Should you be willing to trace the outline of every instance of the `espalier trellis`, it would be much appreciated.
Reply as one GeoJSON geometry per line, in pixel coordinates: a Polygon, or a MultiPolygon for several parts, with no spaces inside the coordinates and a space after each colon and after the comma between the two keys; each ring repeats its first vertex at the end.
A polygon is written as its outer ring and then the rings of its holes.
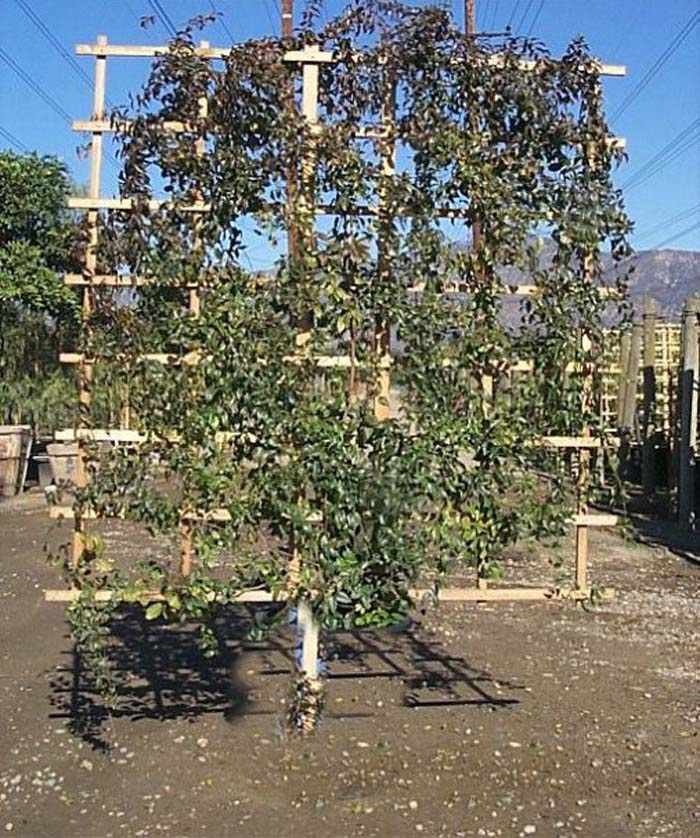
{"type": "Polygon", "coordinates": [[[606,243],[616,261],[626,256],[629,224],[610,174],[624,152],[605,124],[599,76],[625,72],[596,62],[579,39],[556,61],[537,43],[520,39],[484,40],[460,34],[445,11],[376,0],[351,3],[344,14],[322,27],[310,12],[292,42],[269,38],[221,49],[194,40],[200,18],[164,47],[109,46],[105,37],[76,51],[96,59],[93,119],[74,126],[92,133],[90,195],[71,204],[87,211],[86,271],[65,281],[82,288],[84,332],[80,352],[62,357],[79,368],[80,427],[58,437],[79,439],[82,450],[74,506],[53,513],[74,519],[74,540],[64,568],[71,590],[47,592],[48,599],[69,601],[76,639],[103,689],[112,685],[106,664],[108,619],[119,602],[140,602],[149,617],[198,621],[207,652],[214,653],[207,617],[221,603],[287,601],[297,605],[305,639],[297,700],[303,727],[311,725],[320,688],[316,664],[319,627],[386,625],[396,621],[425,593],[447,600],[591,598],[586,568],[588,526],[613,524],[611,516],[589,514],[587,490],[589,452],[602,444],[596,433],[595,384],[605,296],[597,250],[606,243]],[[578,533],[574,588],[489,588],[501,551],[518,538],[558,534],[572,520],[578,533]],[[159,560],[155,552],[137,567],[121,567],[87,529],[90,518],[123,516],[159,533],[179,533],[180,563],[159,560]],[[105,116],[105,72],[107,56],[153,57],[150,79],[127,111],[105,116]],[[90,424],[90,384],[95,366],[125,393],[122,428],[97,430],[90,424]],[[263,276],[246,268],[247,226],[273,242],[290,233],[290,254],[263,276]],[[115,131],[124,157],[119,199],[99,197],[102,138],[115,131]],[[448,572],[475,566],[475,588],[445,589],[441,584],[448,572]],[[522,298],[519,327],[509,327],[500,315],[504,294],[522,298]],[[505,287],[498,271],[514,266],[532,278],[530,285],[505,287]],[[453,244],[478,218],[481,240],[471,250],[453,244]],[[543,235],[557,246],[550,264],[539,259],[543,235]]]}

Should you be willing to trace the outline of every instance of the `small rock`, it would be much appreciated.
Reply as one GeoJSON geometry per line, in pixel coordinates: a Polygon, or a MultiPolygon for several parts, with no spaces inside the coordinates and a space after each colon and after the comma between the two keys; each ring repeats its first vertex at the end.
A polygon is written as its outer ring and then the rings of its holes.
{"type": "Polygon", "coordinates": [[[411,810],[416,810],[418,807],[418,802],[415,800],[411,800],[408,805],[411,810]]]}
{"type": "Polygon", "coordinates": [[[83,759],[83,760],[80,765],[80,767],[87,771],[91,772],[93,769],[93,763],[87,759],[83,759]]]}
{"type": "Polygon", "coordinates": [[[536,827],[533,825],[525,825],[523,829],[524,834],[534,834],[536,831],[536,827]]]}

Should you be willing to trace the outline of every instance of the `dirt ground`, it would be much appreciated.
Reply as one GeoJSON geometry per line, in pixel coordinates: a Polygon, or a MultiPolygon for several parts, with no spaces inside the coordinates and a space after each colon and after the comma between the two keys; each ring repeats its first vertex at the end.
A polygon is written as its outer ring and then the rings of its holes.
{"type": "MultiPolygon", "coordinates": [[[[42,548],[50,527],[40,493],[0,503],[0,830],[23,836],[212,836],[350,838],[356,836],[589,836],[597,838],[700,837],[700,538],[677,539],[664,527],[640,520],[633,540],[605,530],[594,533],[591,545],[593,578],[619,592],[617,600],[589,610],[563,603],[441,606],[417,617],[403,630],[335,634],[328,640],[331,659],[325,722],[311,740],[286,739],[280,725],[291,672],[290,639],[283,630],[260,644],[242,640],[247,611],[227,608],[217,623],[226,654],[210,663],[202,660],[190,627],[165,628],[145,623],[136,610],[125,610],[117,621],[116,661],[126,680],[117,711],[108,715],[84,688],[64,618],[65,606],[43,602],[43,588],[58,587],[55,571],[45,565],[42,548]]],[[[508,582],[552,582],[563,573],[552,564],[564,557],[571,573],[571,544],[551,550],[534,544],[514,550],[508,564],[508,582]]],[[[119,549],[141,550],[116,528],[106,534],[119,549]]],[[[66,538],[66,529],[48,533],[52,545],[66,538]]]]}

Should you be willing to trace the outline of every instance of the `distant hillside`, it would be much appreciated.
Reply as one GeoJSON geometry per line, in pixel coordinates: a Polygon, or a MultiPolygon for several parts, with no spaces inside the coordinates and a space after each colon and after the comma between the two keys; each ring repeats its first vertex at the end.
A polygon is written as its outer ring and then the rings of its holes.
{"type": "MultiPolygon", "coordinates": [[[[700,293],[700,252],[679,250],[652,250],[637,252],[631,259],[631,264],[634,268],[628,280],[629,295],[637,313],[641,313],[644,295],[649,295],[656,301],[658,314],[666,320],[676,320],[680,318],[685,301],[695,293],[700,293]]],[[[512,268],[506,267],[499,270],[504,282],[511,284],[527,283],[528,279],[522,272],[512,268]]],[[[541,257],[543,265],[549,263],[555,251],[555,247],[552,242],[545,242],[541,257]]],[[[517,322],[517,306],[513,305],[505,308],[508,312],[507,320],[517,322]]],[[[608,282],[613,283],[613,267],[608,267],[608,282]]],[[[608,258],[604,263],[611,264],[608,258]]]]}
{"type": "Polygon", "coordinates": [[[677,250],[662,250],[658,251],[641,251],[633,257],[634,270],[629,279],[629,293],[636,310],[640,312],[644,296],[649,295],[656,301],[658,313],[666,319],[673,320],[679,319],[685,302],[692,294],[700,293],[700,252],[677,250]]]}

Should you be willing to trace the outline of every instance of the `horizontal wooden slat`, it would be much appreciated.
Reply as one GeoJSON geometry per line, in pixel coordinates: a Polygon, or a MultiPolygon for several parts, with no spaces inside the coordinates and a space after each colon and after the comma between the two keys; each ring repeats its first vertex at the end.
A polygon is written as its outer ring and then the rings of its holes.
{"type": "MultiPolygon", "coordinates": [[[[223,508],[218,508],[207,511],[183,511],[180,516],[181,521],[208,523],[227,523],[231,521],[232,517],[229,511],[223,508]]],[[[49,518],[57,520],[73,520],[76,516],[76,510],[71,506],[60,506],[56,505],[49,508],[49,518]]],[[[125,514],[102,516],[97,514],[94,509],[83,509],[80,517],[86,520],[124,519],[125,514]]],[[[313,512],[307,515],[305,519],[308,523],[321,523],[323,519],[321,513],[313,512]]]]}
{"type": "MultiPolygon", "coordinates": [[[[529,284],[503,284],[500,292],[504,295],[523,296],[535,296],[543,290],[541,286],[529,284]]],[[[466,283],[459,283],[444,287],[442,293],[445,294],[457,294],[466,295],[473,293],[466,283]]],[[[604,299],[616,299],[621,296],[620,292],[615,288],[607,286],[601,286],[597,288],[599,296],[604,299]]],[[[422,293],[425,291],[426,283],[417,283],[406,290],[412,293],[422,293]]]]}
{"type": "MultiPolygon", "coordinates": [[[[171,52],[170,45],[128,45],[106,44],[76,44],[75,51],[77,55],[90,56],[137,57],[153,57],[171,52]]],[[[306,50],[292,50],[284,53],[283,60],[294,63],[330,63],[337,60],[332,52],[306,48],[306,50]]],[[[196,55],[213,59],[224,59],[230,54],[232,48],[208,47],[197,47],[193,51],[196,55]]],[[[605,64],[596,61],[592,63],[600,75],[620,77],[626,75],[626,67],[622,65],[605,64]]],[[[489,57],[489,63],[495,66],[505,66],[506,56],[496,53],[489,57]]],[[[520,59],[519,63],[522,69],[533,70],[541,63],[534,60],[520,59]]]]}
{"type": "Polygon", "coordinates": [[[137,430],[125,429],[95,429],[81,428],[79,429],[62,429],[54,431],[54,440],[61,442],[69,442],[79,440],[85,440],[93,442],[112,442],[116,443],[143,442],[147,440],[148,435],[137,430]]]}
{"type": "MultiPolygon", "coordinates": [[[[73,209],[94,210],[104,209],[109,210],[131,210],[133,203],[131,198],[103,198],[81,197],[69,197],[68,206],[73,209]]],[[[148,204],[149,210],[155,210],[165,207],[181,212],[204,213],[210,211],[210,204],[203,202],[195,202],[190,204],[176,205],[171,199],[149,199],[148,204]]]]}
{"type": "Polygon", "coordinates": [[[604,441],[600,438],[577,436],[545,436],[540,440],[545,447],[582,449],[596,449],[602,447],[604,441]]]}
{"type": "MultiPolygon", "coordinates": [[[[127,287],[140,287],[154,284],[158,282],[156,278],[128,275],[100,275],[88,276],[81,274],[66,274],[64,277],[64,285],[71,286],[112,287],[126,288],[127,287]]],[[[199,283],[190,281],[190,282],[167,283],[167,286],[187,288],[193,288],[202,287],[199,283]]]]}
{"type": "MultiPolygon", "coordinates": [[[[307,363],[313,363],[320,369],[349,369],[353,367],[358,369],[368,365],[349,356],[322,356],[306,357],[302,355],[292,355],[282,358],[286,363],[300,365],[307,363]]],[[[164,364],[181,364],[192,366],[199,364],[202,356],[196,352],[191,352],[181,356],[171,353],[146,353],[135,358],[139,362],[150,362],[164,364]]],[[[59,359],[61,363],[73,365],[83,363],[90,365],[96,363],[96,359],[87,357],[80,353],[59,352],[59,359]]],[[[392,367],[392,359],[387,356],[377,361],[370,366],[385,369],[392,367]]],[[[118,356],[118,360],[131,360],[130,355],[118,356]]]]}
{"type": "MultiPolygon", "coordinates": [[[[117,132],[123,134],[129,132],[133,124],[133,120],[73,120],[71,129],[77,132],[106,133],[117,132]]],[[[390,129],[379,125],[364,125],[355,127],[353,134],[357,139],[385,139],[391,135],[390,129]]],[[[162,122],[155,123],[160,131],[171,133],[195,132],[199,129],[196,123],[189,123],[181,121],[166,120],[162,122]]],[[[626,149],[626,138],[619,136],[609,136],[606,141],[610,147],[626,149]]],[[[325,125],[320,123],[310,126],[311,133],[321,135],[330,128],[337,127],[333,124],[325,125]]],[[[410,136],[400,131],[396,131],[392,134],[398,140],[410,140],[410,136]]]]}
{"type": "MultiPolygon", "coordinates": [[[[604,64],[594,60],[593,65],[599,75],[603,76],[622,77],[626,76],[626,65],[604,64]]],[[[490,58],[489,63],[494,66],[504,66],[508,57],[502,54],[495,53],[490,58]]],[[[535,70],[540,62],[534,60],[520,59],[518,63],[522,69],[529,70],[535,70]]]]}
{"type": "MultiPolygon", "coordinates": [[[[128,211],[134,206],[131,198],[111,198],[75,196],[68,199],[68,206],[73,209],[94,210],[128,211]]],[[[351,209],[341,208],[333,204],[318,204],[315,209],[315,214],[319,216],[365,216],[372,217],[378,215],[379,210],[377,206],[367,205],[359,205],[351,209]]],[[[203,201],[186,204],[177,204],[171,199],[150,199],[147,203],[148,208],[153,211],[165,208],[180,212],[195,213],[206,213],[210,211],[211,205],[203,201]]],[[[432,213],[436,217],[451,219],[470,218],[470,210],[466,207],[436,207],[432,213]]],[[[396,216],[404,216],[408,217],[412,215],[411,209],[398,207],[392,212],[396,216]]],[[[281,205],[270,202],[265,206],[269,209],[281,209],[281,205]]]]}
{"type": "MultiPolygon", "coordinates": [[[[95,429],[84,428],[80,429],[61,429],[54,432],[55,441],[73,441],[81,439],[96,442],[132,443],[140,443],[145,441],[149,438],[149,434],[131,429],[95,429]]],[[[544,447],[572,449],[597,449],[602,447],[604,441],[600,438],[567,436],[544,436],[538,442],[544,447]]],[[[218,432],[213,435],[217,442],[225,443],[233,437],[233,432],[218,432]]],[[[179,437],[174,433],[166,438],[172,441],[177,441],[179,437]]]]}
{"type": "MultiPolygon", "coordinates": [[[[349,369],[353,367],[359,369],[367,365],[348,356],[315,356],[315,358],[307,358],[303,356],[287,356],[283,359],[289,363],[300,364],[315,361],[317,368],[349,369]]],[[[164,364],[173,364],[196,365],[200,363],[201,357],[198,352],[192,352],[182,356],[171,353],[146,353],[135,358],[138,363],[147,361],[164,364]]],[[[79,364],[83,362],[88,365],[97,363],[94,358],[85,357],[80,353],[71,353],[65,352],[59,354],[59,362],[67,364],[79,364]]],[[[532,361],[517,361],[506,368],[511,372],[530,372],[535,368],[532,361]]],[[[376,363],[380,368],[387,369],[393,366],[393,360],[388,356],[376,363]]],[[[565,372],[582,372],[581,364],[571,362],[565,366],[565,372]]],[[[444,359],[443,366],[450,367],[456,364],[455,359],[444,359]]],[[[122,360],[132,360],[129,356],[124,355],[122,360]]]]}
{"type": "MultiPolygon", "coordinates": [[[[263,590],[249,590],[243,591],[233,598],[233,602],[267,602],[282,601],[287,597],[275,598],[271,592],[263,590]]],[[[44,597],[46,602],[72,602],[80,598],[80,591],[76,589],[69,589],[65,590],[44,590],[44,597]]],[[[163,602],[167,598],[159,592],[151,591],[145,593],[143,598],[151,602],[163,602]]],[[[113,598],[113,592],[108,590],[100,590],[95,592],[95,599],[99,602],[106,602],[113,598]]]]}
{"type": "MultiPolygon", "coordinates": [[[[218,523],[226,523],[232,520],[228,509],[213,509],[208,511],[187,511],[182,513],[182,520],[218,523]]],[[[602,514],[577,514],[570,519],[570,523],[575,526],[610,527],[617,525],[618,517],[614,515],[602,514]]],[[[51,506],[49,512],[50,518],[58,520],[62,519],[71,520],[75,518],[75,511],[72,506],[51,506]]],[[[81,512],[81,517],[86,520],[93,520],[114,518],[118,519],[125,517],[122,515],[98,516],[94,509],[86,509],[81,512]]],[[[310,523],[322,523],[322,517],[320,513],[310,513],[306,520],[310,523]]]]}
{"type": "MultiPolygon", "coordinates": [[[[168,53],[172,51],[171,45],[130,45],[108,44],[75,44],[75,54],[82,56],[117,57],[137,57],[150,58],[168,53]]],[[[197,47],[192,51],[197,55],[214,59],[226,58],[231,53],[231,48],[203,47],[197,47]]]]}
{"type": "MultiPolygon", "coordinates": [[[[78,132],[103,133],[128,133],[133,125],[133,120],[118,119],[113,121],[109,120],[73,120],[71,124],[72,130],[78,132]]],[[[171,133],[195,132],[199,129],[196,123],[189,123],[181,121],[165,120],[166,121],[155,123],[160,131],[171,133]]]]}
{"type": "MultiPolygon", "coordinates": [[[[159,278],[128,275],[98,275],[92,276],[72,273],[64,275],[64,283],[69,286],[141,287],[159,283],[159,278]]],[[[541,286],[524,284],[504,284],[500,293],[510,296],[535,296],[542,291],[541,286]]],[[[472,292],[464,282],[444,288],[442,293],[467,295],[472,292]]],[[[597,289],[600,297],[604,299],[616,299],[620,297],[620,292],[615,288],[607,286],[602,286],[597,289]]],[[[188,282],[168,282],[167,286],[187,288],[205,287],[205,283],[188,282]]],[[[425,283],[419,283],[406,289],[410,293],[423,293],[425,289],[425,283]]],[[[605,371],[615,371],[612,367],[605,371]]]]}
{"type": "MultiPolygon", "coordinates": [[[[201,354],[197,352],[191,352],[183,355],[179,355],[172,353],[148,353],[138,356],[137,361],[141,362],[148,361],[165,365],[170,364],[175,364],[189,366],[194,366],[200,363],[201,354]]],[[[71,353],[66,352],[58,354],[60,363],[69,364],[77,364],[84,363],[90,365],[95,363],[95,359],[85,356],[81,353],[71,353]]],[[[118,360],[131,360],[130,356],[125,355],[118,356],[118,360]]]]}
{"type": "Polygon", "coordinates": [[[618,521],[618,516],[610,514],[576,514],[572,520],[575,526],[600,527],[613,527],[617,525],[618,521]]]}
{"type": "MultiPolygon", "coordinates": [[[[436,595],[439,602],[483,602],[564,601],[587,601],[591,599],[592,592],[590,588],[579,589],[573,588],[507,588],[471,588],[443,589],[436,595]]],[[[258,590],[241,591],[234,599],[235,602],[281,602],[286,600],[286,594],[282,593],[276,598],[270,591],[258,590]]],[[[44,590],[44,597],[46,602],[72,602],[80,598],[80,590],[44,590]]],[[[417,603],[425,597],[432,598],[432,592],[424,589],[414,589],[410,593],[412,599],[417,603]]],[[[101,590],[94,593],[97,602],[107,602],[114,596],[113,591],[101,590]]],[[[153,591],[145,593],[142,598],[150,602],[166,601],[162,593],[153,591]]],[[[609,601],[615,597],[617,591],[608,588],[601,592],[600,599],[609,601]]]]}
{"type": "MultiPolygon", "coordinates": [[[[591,599],[591,589],[561,588],[553,588],[503,587],[501,588],[472,588],[442,589],[437,596],[439,602],[472,602],[545,601],[565,600],[586,601],[591,599]]],[[[430,598],[431,592],[427,590],[414,590],[410,593],[414,600],[419,600],[424,597],[430,598]]],[[[605,589],[600,598],[608,600],[615,597],[615,589],[605,589]]]]}

